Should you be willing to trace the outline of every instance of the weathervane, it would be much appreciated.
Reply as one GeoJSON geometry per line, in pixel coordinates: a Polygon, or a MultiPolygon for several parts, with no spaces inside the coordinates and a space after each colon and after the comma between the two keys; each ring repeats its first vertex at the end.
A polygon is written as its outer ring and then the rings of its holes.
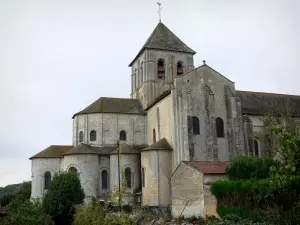
{"type": "Polygon", "coordinates": [[[159,20],[161,23],[161,13],[162,7],[161,6],[161,2],[157,2],[157,3],[159,7],[159,12],[158,10],[159,16],[159,20]]]}

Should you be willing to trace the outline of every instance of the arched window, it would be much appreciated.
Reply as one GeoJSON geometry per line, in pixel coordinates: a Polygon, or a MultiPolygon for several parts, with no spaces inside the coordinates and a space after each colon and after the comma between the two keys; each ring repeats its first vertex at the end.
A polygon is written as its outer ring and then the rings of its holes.
{"type": "Polygon", "coordinates": [[[258,145],[258,141],[256,140],[254,140],[254,150],[255,156],[259,156],[259,150],[258,147],[259,149],[258,145]]]}
{"type": "Polygon", "coordinates": [[[131,175],[131,170],[128,166],[125,170],[125,176],[127,187],[127,188],[131,189],[129,188],[132,188],[131,175]]]}
{"type": "Polygon", "coordinates": [[[95,130],[94,130],[93,129],[90,133],[90,141],[96,141],[96,137],[97,139],[96,135],[97,137],[96,132],[95,130]]]}
{"type": "Polygon", "coordinates": [[[83,141],[83,131],[80,131],[79,134],[79,143],[82,143],[83,141]]]}
{"type": "Polygon", "coordinates": [[[47,190],[49,189],[51,182],[51,174],[48,170],[46,173],[45,171],[44,178],[44,189],[47,190]]]}
{"type": "Polygon", "coordinates": [[[145,170],[142,166],[142,178],[141,176],[142,183],[142,187],[145,187],[145,170]]]}
{"type": "Polygon", "coordinates": [[[200,134],[199,121],[200,120],[196,117],[194,116],[192,117],[193,127],[193,134],[196,135],[200,134]]]}
{"type": "Polygon", "coordinates": [[[224,123],[222,118],[217,118],[216,121],[216,127],[217,137],[224,137],[224,123]]]}
{"type": "Polygon", "coordinates": [[[102,188],[103,190],[107,190],[108,188],[108,174],[106,170],[103,170],[101,176],[102,184],[102,188]]]}
{"type": "Polygon", "coordinates": [[[68,172],[77,173],[77,169],[74,167],[70,167],[68,171],[68,172]]]}
{"type": "Polygon", "coordinates": [[[156,132],[154,128],[153,130],[153,143],[157,142],[156,141],[156,132]]]}
{"type": "Polygon", "coordinates": [[[123,130],[120,131],[120,137],[118,138],[122,141],[126,141],[126,132],[123,130]]]}
{"type": "Polygon", "coordinates": [[[183,74],[183,64],[180,60],[177,64],[177,75],[179,76],[183,74]]]}
{"type": "Polygon", "coordinates": [[[157,63],[157,68],[158,78],[165,78],[165,63],[163,59],[159,59],[157,63]]]}

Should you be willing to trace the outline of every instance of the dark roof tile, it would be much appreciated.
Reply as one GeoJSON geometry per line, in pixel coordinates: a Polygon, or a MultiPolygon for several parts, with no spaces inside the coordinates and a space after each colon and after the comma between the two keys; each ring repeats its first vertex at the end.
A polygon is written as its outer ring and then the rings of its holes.
{"type": "Polygon", "coordinates": [[[158,141],[154,143],[148,147],[144,148],[142,151],[160,150],[166,150],[173,151],[172,147],[169,144],[165,138],[163,138],[158,141]]]}
{"type": "Polygon", "coordinates": [[[195,54],[196,52],[190,48],[183,42],[171,31],[162,23],[160,21],[142,48],[134,59],[130,64],[129,66],[132,66],[135,61],[141,54],[145,49],[150,49],[163,50],[181,52],[186,53],[195,54]]]}
{"type": "Polygon", "coordinates": [[[110,113],[129,114],[140,114],[145,115],[145,112],[144,112],[140,103],[138,99],[117,98],[113,98],[101,97],[90,105],[81,111],[74,114],[72,118],[73,118],[77,115],[83,114],[102,113],[110,113]]]}
{"type": "Polygon", "coordinates": [[[183,163],[184,163],[195,168],[200,171],[204,174],[225,174],[225,171],[226,167],[230,165],[230,162],[213,162],[195,161],[183,161],[183,163]]]}
{"type": "Polygon", "coordinates": [[[70,150],[70,149],[74,147],[69,145],[68,146],[60,145],[52,145],[50,146],[44,150],[31,157],[30,159],[41,158],[57,158],[62,157],[62,153],[63,154],[70,150]]]}

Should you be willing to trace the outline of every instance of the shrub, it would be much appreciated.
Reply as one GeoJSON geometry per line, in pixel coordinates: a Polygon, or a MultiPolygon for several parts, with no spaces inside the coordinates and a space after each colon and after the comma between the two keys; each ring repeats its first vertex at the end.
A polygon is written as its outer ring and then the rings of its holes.
{"type": "Polygon", "coordinates": [[[75,211],[75,205],[82,204],[84,197],[84,192],[81,186],[80,181],[76,173],[65,173],[65,172],[58,175],[55,175],[53,179],[50,187],[45,196],[43,200],[43,205],[47,213],[52,216],[52,218],[56,225],[64,224],[71,224],[73,220],[73,215],[75,211]]]}
{"type": "Polygon", "coordinates": [[[13,199],[14,195],[10,194],[6,194],[8,195],[4,195],[4,196],[0,198],[0,206],[3,207],[7,206],[13,199]]]}
{"type": "Polygon", "coordinates": [[[131,205],[124,205],[123,204],[122,209],[125,213],[132,213],[133,209],[131,205]]]}
{"type": "Polygon", "coordinates": [[[23,201],[15,200],[9,204],[8,209],[8,215],[5,219],[5,223],[4,221],[3,224],[16,225],[42,225],[40,224],[47,225],[54,225],[54,223],[52,220],[50,215],[46,214],[40,202],[33,202],[33,203],[28,200],[23,201]]]}
{"type": "Polygon", "coordinates": [[[82,205],[77,209],[75,214],[74,215],[74,225],[84,225],[88,224],[93,225],[102,225],[104,221],[105,213],[105,211],[103,206],[99,201],[95,201],[88,204],[82,205]]]}
{"type": "Polygon", "coordinates": [[[230,166],[227,167],[226,170],[227,175],[230,180],[247,179],[263,179],[269,177],[270,172],[270,168],[273,167],[277,168],[279,164],[275,162],[272,158],[266,157],[255,157],[239,156],[234,158],[231,162],[230,166]]]}
{"type": "Polygon", "coordinates": [[[224,217],[228,220],[229,219],[232,221],[238,222],[238,221],[243,219],[247,219],[254,222],[258,222],[261,221],[262,217],[262,215],[258,212],[251,210],[245,207],[234,207],[222,205],[218,205],[217,208],[217,212],[220,217],[224,217]]]}

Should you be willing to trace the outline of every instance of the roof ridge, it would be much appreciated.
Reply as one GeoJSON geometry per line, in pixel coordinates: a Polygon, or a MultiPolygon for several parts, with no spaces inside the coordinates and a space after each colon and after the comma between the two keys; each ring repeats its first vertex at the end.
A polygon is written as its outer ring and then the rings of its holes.
{"type": "Polygon", "coordinates": [[[273,92],[269,92],[253,91],[237,90],[235,91],[238,92],[251,93],[260,94],[264,94],[273,95],[288,96],[300,97],[300,95],[288,94],[279,93],[273,92]]]}

